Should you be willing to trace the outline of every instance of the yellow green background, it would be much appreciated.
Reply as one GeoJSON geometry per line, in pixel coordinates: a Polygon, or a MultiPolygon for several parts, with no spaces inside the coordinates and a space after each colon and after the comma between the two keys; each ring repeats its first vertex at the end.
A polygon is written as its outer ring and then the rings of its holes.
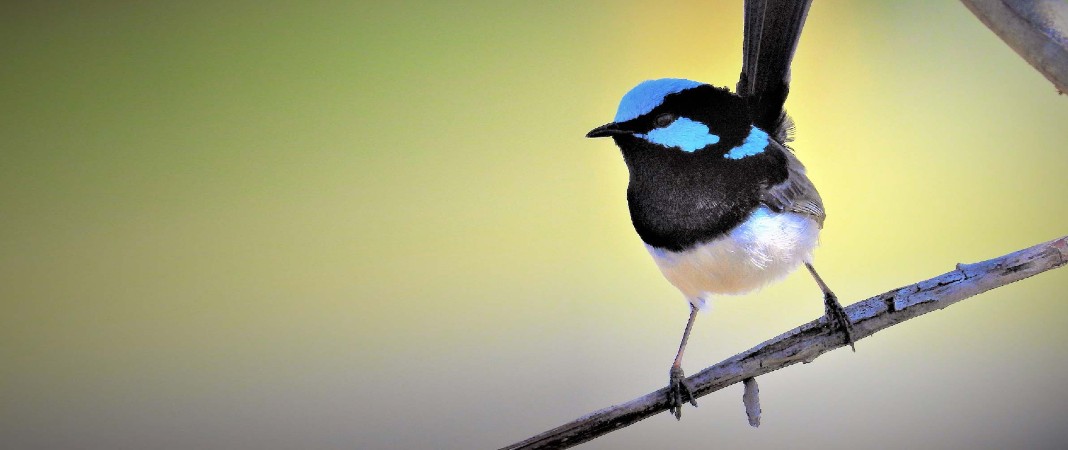
{"type": "MultiPolygon", "coordinates": [[[[611,119],[620,96],[640,80],[669,76],[734,86],[741,58],[741,2],[161,2],[147,4],[113,1],[86,3],[6,2],[0,9],[0,445],[12,449],[495,448],[663,386],[688,309],[680,294],[663,280],[630,226],[625,201],[626,169],[611,141],[583,139],[584,132],[611,119]]],[[[957,2],[825,2],[814,4],[795,62],[789,110],[798,124],[795,146],[830,211],[816,265],[845,304],[948,271],[956,263],[982,260],[1067,234],[1068,101],[957,2]]],[[[664,413],[584,446],[588,448],[1058,448],[1068,441],[1068,270],[1059,270],[989,293],[858,342],[856,354],[842,351],[760,378],[765,421],[759,430],[746,425],[738,385],[706,397],[678,423],[664,413]]],[[[689,374],[822,314],[818,288],[801,272],[756,294],[722,300],[698,319],[685,362],[689,374]]]]}

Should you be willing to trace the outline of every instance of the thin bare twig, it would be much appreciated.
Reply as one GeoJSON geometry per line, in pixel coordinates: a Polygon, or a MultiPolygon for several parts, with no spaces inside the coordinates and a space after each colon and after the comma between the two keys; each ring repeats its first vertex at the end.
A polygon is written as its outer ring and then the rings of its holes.
{"type": "MultiPolygon", "coordinates": [[[[966,298],[1059,267],[1068,263],[1068,236],[976,264],[958,264],[956,269],[940,276],[891,291],[848,306],[846,311],[854,327],[854,337],[859,340],[886,328],[934,310],[944,308],[966,298]]],[[[700,397],[739,382],[801,362],[810,362],[820,355],[844,345],[842,336],[826,325],[826,319],[822,318],[801,326],[701,371],[688,379],[696,397],[700,397]]],[[[668,409],[667,394],[664,388],[627,402],[600,410],[538,435],[503,448],[520,449],[568,448],[629,425],[668,409]]]]}
{"type": "Polygon", "coordinates": [[[1030,64],[1055,85],[1059,92],[1064,93],[1068,92],[1068,4],[1063,0],[962,0],[963,4],[970,10],[989,28],[1030,64]]]}

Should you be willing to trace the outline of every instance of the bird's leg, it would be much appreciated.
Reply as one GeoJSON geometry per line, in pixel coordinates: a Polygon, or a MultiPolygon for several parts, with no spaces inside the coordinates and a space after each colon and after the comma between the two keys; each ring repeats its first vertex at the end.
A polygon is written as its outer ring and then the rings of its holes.
{"type": "Polygon", "coordinates": [[[669,409],[669,413],[673,413],[677,420],[681,420],[681,413],[683,404],[687,401],[696,408],[697,404],[690,388],[685,381],[685,376],[681,366],[681,362],[687,341],[698,311],[697,307],[692,304],[687,324],[675,359],[671,367],[669,374],[669,389],[668,393],[669,409]]]}
{"type": "Polygon", "coordinates": [[[836,296],[829,288],[815,270],[811,263],[806,262],[805,265],[812,276],[824,294],[825,313],[832,325],[836,327],[845,334],[846,341],[855,353],[855,349],[852,324],[836,296]]]}

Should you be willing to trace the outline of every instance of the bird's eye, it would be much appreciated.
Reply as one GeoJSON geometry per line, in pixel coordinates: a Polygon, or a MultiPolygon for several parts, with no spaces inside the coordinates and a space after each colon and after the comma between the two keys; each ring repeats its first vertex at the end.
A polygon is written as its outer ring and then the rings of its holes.
{"type": "Polygon", "coordinates": [[[654,122],[657,127],[665,127],[671,124],[676,119],[675,115],[668,113],[659,115],[654,122]]]}

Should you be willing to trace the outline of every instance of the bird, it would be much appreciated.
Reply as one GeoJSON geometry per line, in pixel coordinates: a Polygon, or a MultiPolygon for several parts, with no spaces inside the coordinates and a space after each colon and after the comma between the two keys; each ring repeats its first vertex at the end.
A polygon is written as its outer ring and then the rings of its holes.
{"type": "Polygon", "coordinates": [[[853,326],[837,298],[813,267],[813,254],[827,215],[822,199],[793,150],[785,145],[793,139],[794,125],[783,109],[790,85],[790,67],[812,0],[745,0],[742,69],[735,91],[688,79],[661,78],[641,82],[622,96],[613,121],[589,131],[586,138],[611,137],[621,152],[629,173],[627,200],[632,225],[665,278],[681,292],[689,302],[690,312],[676,356],[669,370],[668,411],[680,420],[684,403],[698,406],[682,367],[683,354],[698,311],[705,308],[712,296],[746,294],[780,279],[804,265],[822,292],[828,327],[855,350],[853,326]]]}

